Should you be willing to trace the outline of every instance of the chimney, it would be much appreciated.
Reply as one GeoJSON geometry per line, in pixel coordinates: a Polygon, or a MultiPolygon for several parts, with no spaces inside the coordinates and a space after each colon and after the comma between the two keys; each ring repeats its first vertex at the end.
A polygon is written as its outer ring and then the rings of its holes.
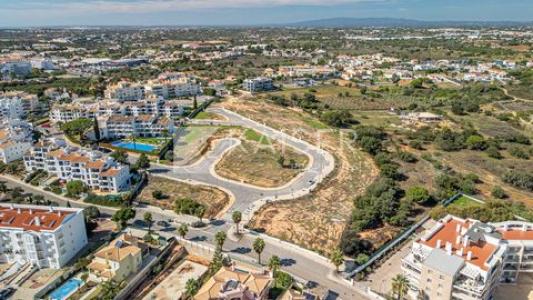
{"type": "Polygon", "coordinates": [[[441,248],[441,243],[442,243],[440,239],[438,239],[436,243],[436,248],[441,248]]]}
{"type": "Polygon", "coordinates": [[[17,210],[17,214],[21,214],[21,210],[19,207],[17,210]]]}
{"type": "Polygon", "coordinates": [[[460,244],[461,242],[461,236],[459,235],[456,236],[455,244],[460,244]]]}
{"type": "Polygon", "coordinates": [[[467,259],[469,262],[472,258],[472,251],[468,251],[467,254],[467,259]]]}
{"type": "Polygon", "coordinates": [[[468,247],[469,245],[469,239],[466,235],[463,240],[463,245],[464,247],[468,247]]]}
{"type": "Polygon", "coordinates": [[[49,212],[51,212],[51,214],[54,210],[52,206],[49,207],[49,212]]]}
{"type": "Polygon", "coordinates": [[[37,226],[41,226],[41,223],[39,218],[37,217],[35,217],[34,220],[35,225],[37,226]]]}
{"type": "Polygon", "coordinates": [[[456,232],[458,233],[461,232],[461,224],[457,224],[456,228],[456,232]]]}
{"type": "Polygon", "coordinates": [[[460,249],[456,251],[456,254],[461,257],[463,256],[464,248],[461,247],[460,249]]]}
{"type": "Polygon", "coordinates": [[[521,231],[527,231],[527,224],[525,223],[523,224],[521,229],[523,230],[521,231]]]}
{"type": "Polygon", "coordinates": [[[16,209],[15,208],[13,204],[10,204],[10,209],[12,210],[16,209]]]}
{"type": "Polygon", "coordinates": [[[57,214],[60,218],[61,216],[61,212],[62,211],[58,210],[57,214]]]}
{"type": "Polygon", "coordinates": [[[446,244],[445,248],[448,255],[451,255],[452,253],[452,244],[450,242],[446,242],[446,244]]]}
{"type": "Polygon", "coordinates": [[[30,216],[33,212],[31,208],[30,207],[29,211],[30,216]]]}

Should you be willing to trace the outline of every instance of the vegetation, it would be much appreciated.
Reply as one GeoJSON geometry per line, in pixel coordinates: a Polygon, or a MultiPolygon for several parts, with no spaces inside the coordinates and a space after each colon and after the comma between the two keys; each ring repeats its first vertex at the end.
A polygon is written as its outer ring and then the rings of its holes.
{"type": "Polygon", "coordinates": [[[72,197],[79,197],[81,193],[87,192],[88,191],[88,187],[80,180],[72,180],[74,181],[69,181],[66,186],[67,192],[67,196],[72,197]]]}
{"type": "Polygon", "coordinates": [[[174,209],[176,213],[180,214],[197,215],[199,214],[199,211],[203,210],[205,213],[205,206],[189,198],[180,198],[175,200],[174,205],[175,209],[174,209]]]}
{"type": "Polygon", "coordinates": [[[263,239],[259,238],[256,238],[253,243],[252,247],[254,251],[258,256],[258,263],[261,264],[261,254],[263,251],[265,247],[265,243],[263,239]]]}
{"type": "Polygon", "coordinates": [[[119,229],[123,229],[127,226],[127,222],[135,217],[136,213],[135,209],[129,208],[123,208],[115,212],[115,213],[112,217],[112,221],[116,222],[119,229]]]}

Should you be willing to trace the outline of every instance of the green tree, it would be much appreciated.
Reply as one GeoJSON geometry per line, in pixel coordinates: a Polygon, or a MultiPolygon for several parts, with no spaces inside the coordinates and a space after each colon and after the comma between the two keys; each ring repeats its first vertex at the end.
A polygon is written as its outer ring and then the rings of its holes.
{"type": "Polygon", "coordinates": [[[330,258],[331,263],[335,266],[337,272],[339,272],[339,267],[343,264],[344,260],[344,258],[341,250],[340,249],[336,249],[331,253],[330,258]]]}
{"type": "Polygon", "coordinates": [[[95,139],[97,142],[100,141],[101,138],[99,126],[96,116],[93,120],[93,128],[95,139]]]}
{"type": "Polygon", "coordinates": [[[112,217],[112,221],[116,222],[119,229],[123,229],[127,226],[127,222],[135,217],[136,213],[135,209],[129,208],[123,208],[115,212],[115,213],[112,217]]]}
{"type": "Polygon", "coordinates": [[[278,271],[281,266],[281,262],[280,258],[276,255],[274,255],[270,257],[268,264],[269,269],[273,272],[276,273],[274,272],[278,271]]]}
{"type": "Polygon", "coordinates": [[[242,220],[242,213],[239,211],[234,211],[232,214],[232,219],[236,226],[236,233],[239,234],[239,225],[242,220]]]}
{"type": "Polygon", "coordinates": [[[152,214],[149,212],[145,212],[143,216],[143,220],[148,224],[148,232],[151,232],[151,229],[153,222],[152,214]]]}
{"type": "Polygon", "coordinates": [[[427,202],[430,198],[430,195],[427,189],[424,188],[419,186],[413,186],[408,189],[406,193],[406,199],[410,201],[413,201],[419,203],[423,203],[427,202]]]}
{"type": "Polygon", "coordinates": [[[255,239],[252,246],[253,250],[257,253],[258,257],[258,263],[261,264],[261,254],[263,251],[265,247],[265,243],[264,240],[258,237],[258,238],[255,239]]]}
{"type": "Polygon", "coordinates": [[[185,235],[186,236],[188,232],[188,228],[187,224],[181,224],[178,228],[177,230],[179,235],[180,235],[182,239],[185,239],[185,235]]]}
{"type": "Polygon", "coordinates": [[[149,168],[150,168],[150,162],[146,154],[142,153],[139,157],[135,165],[136,168],[138,169],[145,170],[149,168]]]}
{"type": "Polygon", "coordinates": [[[217,248],[218,248],[222,251],[224,243],[227,237],[226,233],[223,231],[218,231],[215,235],[215,240],[217,248]]]}
{"type": "Polygon", "coordinates": [[[187,297],[192,298],[198,291],[200,287],[200,284],[197,279],[193,278],[191,278],[186,282],[185,291],[187,297]]]}
{"type": "Polygon", "coordinates": [[[198,206],[195,210],[195,214],[199,219],[202,224],[203,222],[203,217],[205,213],[206,209],[203,205],[198,206]]]}
{"type": "Polygon", "coordinates": [[[405,298],[406,295],[408,290],[408,280],[404,275],[398,274],[392,280],[392,292],[395,297],[396,295],[396,299],[400,300],[405,298]]]}
{"type": "Polygon", "coordinates": [[[116,161],[124,164],[128,164],[128,156],[127,152],[121,149],[117,149],[117,150],[113,152],[110,156],[116,161]]]}
{"type": "Polygon", "coordinates": [[[491,192],[491,195],[496,198],[498,199],[502,199],[506,197],[506,194],[502,187],[498,186],[494,186],[491,192]]]}
{"type": "Polygon", "coordinates": [[[69,181],[66,186],[68,196],[73,197],[77,197],[82,193],[86,192],[88,189],[86,185],[80,180],[72,180],[74,181],[69,181]]]}

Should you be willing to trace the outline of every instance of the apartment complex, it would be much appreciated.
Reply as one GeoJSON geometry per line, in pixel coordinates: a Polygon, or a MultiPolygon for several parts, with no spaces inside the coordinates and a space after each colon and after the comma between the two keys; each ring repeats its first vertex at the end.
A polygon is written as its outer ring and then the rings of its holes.
{"type": "Polygon", "coordinates": [[[242,88],[246,91],[251,92],[268,91],[273,89],[274,88],[272,79],[264,77],[256,77],[258,78],[249,79],[245,79],[242,84],[242,88]]]}
{"type": "Polygon", "coordinates": [[[107,246],[103,248],[94,255],[94,258],[88,266],[89,271],[94,280],[101,281],[113,280],[116,282],[121,282],[131,275],[136,273],[141,269],[143,253],[147,251],[148,247],[143,244],[138,242],[137,238],[129,236],[128,234],[122,234],[107,246]]]}
{"type": "Polygon", "coordinates": [[[127,116],[137,116],[145,114],[174,118],[183,115],[187,107],[192,107],[193,101],[188,99],[172,100],[164,100],[161,98],[151,98],[127,103],[119,103],[112,101],[82,102],[78,102],[63,104],[55,104],[50,111],[49,115],[51,122],[68,122],[80,118],[87,118],[92,119],[96,117],[102,117],[118,115],[127,116]]]}
{"type": "Polygon", "coordinates": [[[109,86],[104,93],[104,96],[108,99],[114,99],[121,102],[128,101],[137,101],[153,97],[160,97],[166,100],[176,98],[200,95],[202,91],[200,84],[193,78],[180,73],[164,73],[154,80],[143,83],[131,83],[126,81],[122,81],[109,86]]]}
{"type": "Polygon", "coordinates": [[[22,158],[25,152],[26,152],[31,148],[32,134],[32,125],[29,123],[21,120],[5,118],[0,125],[0,160],[4,163],[8,163],[22,158]]]}
{"type": "Polygon", "coordinates": [[[173,134],[175,130],[174,121],[166,117],[159,117],[156,115],[142,114],[144,115],[132,116],[116,115],[112,116],[100,117],[97,119],[98,121],[101,138],[113,140],[132,136],[141,137],[159,137],[173,134]]]}
{"type": "Polygon", "coordinates": [[[30,75],[32,71],[32,67],[31,62],[27,61],[9,61],[11,62],[0,63],[0,71],[1,79],[8,80],[18,78],[24,78],[30,75]]]}
{"type": "Polygon", "coordinates": [[[127,190],[130,184],[130,170],[128,165],[124,165],[117,162],[112,158],[95,151],[87,151],[72,147],[66,146],[65,142],[61,140],[48,140],[36,143],[24,157],[24,162],[26,170],[30,172],[37,170],[43,170],[65,181],[80,180],[91,189],[106,192],[119,192],[127,190]]]}
{"type": "Polygon", "coordinates": [[[439,221],[418,240],[413,243],[410,253],[402,261],[402,269],[409,282],[409,293],[413,298],[422,297],[422,299],[491,299],[494,289],[502,282],[511,282],[516,280],[520,272],[533,272],[533,223],[513,221],[495,224],[487,224],[476,220],[459,218],[449,215],[439,221]]]}
{"type": "Polygon", "coordinates": [[[7,263],[30,263],[39,268],[52,268],[57,269],[61,268],[75,256],[87,243],[87,238],[83,210],[76,208],[59,208],[53,207],[47,208],[42,206],[10,204],[0,204],[0,262],[7,263]]]}

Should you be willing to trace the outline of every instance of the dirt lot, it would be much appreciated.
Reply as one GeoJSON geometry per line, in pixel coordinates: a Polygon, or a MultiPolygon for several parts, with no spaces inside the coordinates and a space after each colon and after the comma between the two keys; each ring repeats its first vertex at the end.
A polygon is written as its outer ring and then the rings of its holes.
{"type": "Polygon", "coordinates": [[[289,147],[285,147],[279,143],[263,144],[259,142],[248,140],[243,140],[241,145],[233,149],[223,157],[221,161],[216,166],[216,172],[221,176],[226,178],[251,184],[262,187],[277,187],[285,184],[297,176],[302,170],[308,164],[309,160],[307,156],[294,150],[289,147]],[[284,159],[283,168],[278,161],[281,154],[284,159]],[[291,160],[295,162],[295,167],[291,168],[289,164],[291,160]]]}
{"type": "Polygon", "coordinates": [[[525,300],[533,300],[533,274],[522,273],[519,277],[517,284],[503,284],[499,286],[496,290],[494,295],[494,299],[498,300],[502,299],[525,300]]]}
{"type": "Polygon", "coordinates": [[[190,198],[208,207],[204,216],[204,217],[208,218],[217,216],[224,210],[229,203],[229,196],[221,190],[203,185],[193,185],[168,179],[158,177],[150,176],[148,180],[148,184],[144,187],[138,198],[143,202],[150,203],[148,204],[166,209],[174,209],[174,200],[181,198],[190,198]],[[154,198],[152,194],[155,190],[161,190],[166,197],[159,200],[154,198]]]}
{"type": "Polygon", "coordinates": [[[268,234],[326,254],[336,247],[340,240],[341,234],[350,216],[353,205],[352,200],[359,194],[363,193],[366,188],[378,175],[378,171],[370,157],[362,152],[348,146],[346,135],[332,130],[317,130],[313,122],[309,122],[310,116],[302,111],[284,108],[260,101],[247,101],[234,99],[218,104],[243,115],[264,123],[274,128],[281,129],[290,134],[301,138],[316,145],[320,145],[334,155],[336,159],[336,170],[312,194],[295,200],[280,201],[269,204],[259,210],[249,224],[250,227],[265,230],[268,234]]]}

